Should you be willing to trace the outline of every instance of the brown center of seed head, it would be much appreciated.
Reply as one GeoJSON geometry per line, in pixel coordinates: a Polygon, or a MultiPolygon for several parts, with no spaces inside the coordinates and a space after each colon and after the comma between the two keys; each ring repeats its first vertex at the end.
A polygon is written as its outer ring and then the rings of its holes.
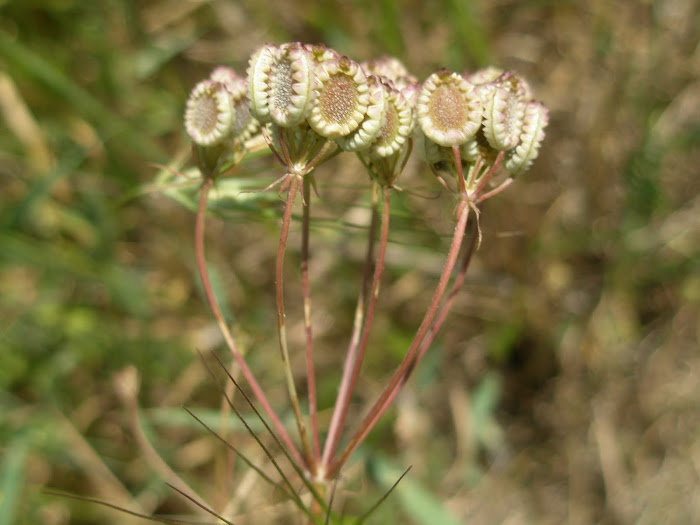
{"type": "Polygon", "coordinates": [[[252,118],[252,116],[249,110],[249,104],[246,98],[244,97],[235,103],[234,108],[234,116],[231,133],[233,136],[237,136],[244,131],[249,124],[252,118]]]}
{"type": "Polygon", "coordinates": [[[289,105],[293,90],[292,89],[293,84],[291,63],[287,57],[276,64],[276,70],[271,77],[274,83],[271,90],[273,94],[273,105],[277,108],[282,111],[286,110],[289,105]]]}
{"type": "Polygon", "coordinates": [[[319,106],[323,117],[326,121],[339,124],[344,124],[351,116],[357,101],[357,91],[355,83],[352,78],[344,74],[339,74],[332,77],[327,83],[320,95],[320,101],[319,106]]]}
{"type": "Polygon", "coordinates": [[[216,127],[218,111],[215,99],[211,96],[204,96],[199,99],[193,116],[194,126],[201,133],[205,135],[211,133],[216,127]]]}
{"type": "Polygon", "coordinates": [[[384,146],[391,142],[396,137],[398,126],[398,115],[395,107],[393,103],[389,103],[385,115],[385,120],[378,137],[376,141],[376,145],[384,146]]]}
{"type": "Polygon", "coordinates": [[[452,130],[461,130],[466,119],[466,113],[465,102],[462,93],[455,86],[447,85],[442,85],[436,88],[430,100],[429,112],[431,119],[436,127],[441,131],[446,132],[452,130]]]}

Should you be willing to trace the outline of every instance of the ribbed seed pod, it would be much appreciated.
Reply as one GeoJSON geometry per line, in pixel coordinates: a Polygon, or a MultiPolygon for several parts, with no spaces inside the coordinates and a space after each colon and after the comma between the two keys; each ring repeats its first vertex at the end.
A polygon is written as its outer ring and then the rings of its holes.
{"type": "Polygon", "coordinates": [[[497,78],[494,82],[498,86],[503,88],[516,95],[520,100],[525,102],[533,100],[531,87],[527,81],[521,77],[511,72],[505,72],[497,78]]]}
{"type": "Polygon", "coordinates": [[[269,81],[268,102],[270,117],[275,123],[283,127],[288,127],[302,122],[307,116],[310,99],[313,62],[308,50],[301,43],[288,43],[281,46],[277,57],[272,63],[271,71],[268,75],[269,81]]]}
{"type": "Polygon", "coordinates": [[[229,93],[233,110],[233,118],[230,135],[232,140],[240,143],[244,142],[252,136],[259,127],[259,123],[251,114],[247,97],[247,80],[230,67],[226,66],[220,66],[213,70],[210,76],[211,80],[222,83],[229,93]]]}
{"type": "Polygon", "coordinates": [[[480,126],[482,118],[482,106],[480,98],[471,84],[460,76],[444,69],[433,74],[425,80],[418,97],[416,110],[419,124],[426,137],[442,146],[449,147],[456,145],[463,144],[475,136],[480,126]]]}
{"type": "Polygon", "coordinates": [[[224,84],[228,88],[236,86],[242,82],[245,87],[245,78],[241,77],[234,69],[228,66],[218,66],[210,73],[210,80],[224,84]]]}
{"type": "Polygon", "coordinates": [[[413,111],[403,92],[396,89],[389,83],[382,84],[384,96],[386,100],[386,110],[380,131],[371,146],[371,154],[374,156],[387,157],[397,152],[406,141],[413,130],[414,124],[414,120],[413,111]]]}
{"type": "Polygon", "coordinates": [[[386,111],[387,103],[381,81],[377,76],[372,75],[368,77],[368,107],[363,120],[355,131],[345,136],[337,138],[336,142],[342,150],[353,152],[359,151],[367,148],[374,141],[381,130],[386,111]]]}
{"type": "Polygon", "coordinates": [[[204,146],[213,146],[223,141],[230,134],[233,118],[233,109],[228,91],[223,84],[209,80],[205,80],[198,83],[193,89],[187,102],[184,119],[186,131],[195,143],[204,146]]]}
{"type": "Polygon", "coordinates": [[[519,143],[523,122],[525,102],[520,99],[517,94],[496,84],[487,84],[479,87],[486,88],[480,92],[484,106],[483,132],[488,144],[497,151],[506,151],[512,149],[519,143]]]}
{"type": "Polygon", "coordinates": [[[248,97],[250,105],[250,111],[257,120],[262,123],[266,123],[271,121],[269,104],[270,90],[270,76],[274,62],[278,59],[280,51],[276,45],[267,44],[258,49],[251,57],[249,63],[249,67],[247,71],[248,85],[248,97]]]}
{"type": "Polygon", "coordinates": [[[410,108],[414,111],[417,105],[418,97],[422,88],[421,84],[417,82],[412,82],[400,87],[395,85],[395,87],[401,91],[404,98],[408,104],[410,108]]]}
{"type": "Polygon", "coordinates": [[[316,63],[321,63],[327,61],[341,58],[340,54],[331,48],[329,48],[323,44],[304,44],[304,46],[310,54],[311,59],[316,63]]]}
{"type": "Polygon", "coordinates": [[[489,66],[474,72],[463,72],[462,76],[471,83],[475,85],[487,84],[493,82],[504,73],[504,70],[493,66],[489,66]]]}
{"type": "Polygon", "coordinates": [[[478,139],[473,139],[460,146],[461,158],[463,162],[471,163],[476,161],[482,154],[482,149],[479,145],[478,139]]]}
{"type": "Polygon", "coordinates": [[[520,137],[520,142],[509,154],[505,163],[505,168],[514,176],[519,174],[527,170],[538,155],[539,148],[545,135],[544,129],[548,123],[548,110],[541,102],[535,101],[526,102],[522,130],[520,137]]]}
{"type": "Polygon", "coordinates": [[[316,67],[313,82],[311,110],[308,120],[311,127],[320,135],[332,140],[352,133],[361,123],[367,110],[369,101],[367,77],[358,64],[346,57],[319,62],[316,67]]]}
{"type": "Polygon", "coordinates": [[[362,63],[361,65],[366,74],[371,75],[375,75],[389,79],[393,83],[394,87],[400,90],[409,84],[417,83],[417,78],[410,74],[402,62],[393,57],[385,55],[362,63]]]}

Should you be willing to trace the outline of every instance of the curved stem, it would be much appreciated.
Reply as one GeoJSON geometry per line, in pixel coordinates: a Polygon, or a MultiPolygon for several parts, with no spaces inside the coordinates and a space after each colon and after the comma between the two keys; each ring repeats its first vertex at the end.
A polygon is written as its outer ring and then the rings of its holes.
{"type": "Polygon", "coordinates": [[[434,340],[448,314],[451,309],[455,299],[463,284],[468,267],[480,236],[476,225],[467,250],[463,258],[461,266],[446,300],[439,312],[436,319],[429,332],[421,344],[418,355],[399,382],[392,393],[386,400],[383,407],[373,421],[372,426],[374,425],[381,415],[391,404],[402,387],[408,380],[413,371],[421,360],[434,340]]]}
{"type": "Polygon", "coordinates": [[[283,362],[288,393],[299,432],[302,447],[307,466],[313,469],[313,462],[306,433],[306,429],[301,412],[289,356],[285,318],[285,311],[283,287],[283,281],[284,259],[294,203],[299,187],[301,176],[290,174],[291,180],[289,187],[283,215],[276,263],[275,278],[276,285],[277,323],[280,349],[283,362]]]}
{"type": "Polygon", "coordinates": [[[313,334],[311,320],[311,307],[309,273],[309,259],[310,215],[311,196],[309,176],[304,177],[302,201],[303,208],[302,225],[301,258],[301,274],[306,345],[307,387],[308,391],[309,413],[310,417],[314,459],[314,465],[318,464],[320,457],[320,448],[317,411],[317,401],[315,375],[313,355],[313,334]]]}
{"type": "Polygon", "coordinates": [[[281,440],[298,463],[303,464],[302,456],[294,445],[284,426],[267,399],[262,389],[256,380],[240,352],[226,323],[217,302],[211,283],[205,258],[204,241],[206,206],[209,191],[213,183],[213,178],[206,178],[201,188],[196,218],[195,235],[195,246],[197,265],[205,294],[213,315],[228,347],[261,407],[270,419],[281,440]]]}
{"type": "Polygon", "coordinates": [[[414,360],[422,342],[426,335],[437,313],[438,307],[444,294],[458,256],[463,239],[469,213],[469,203],[461,199],[458,210],[458,221],[455,229],[451,246],[435,292],[417,332],[404,358],[380,396],[368,413],[342,453],[330,467],[328,477],[334,477],[349,457],[364,439],[388,406],[385,401],[391,396],[395,396],[394,391],[410,366],[415,366],[414,360]]]}
{"type": "MultiPolygon", "coordinates": [[[[431,345],[450,311],[456,297],[463,285],[465,277],[477,244],[478,234],[477,228],[475,227],[470,239],[469,245],[460,265],[459,272],[456,278],[444,304],[441,308],[431,329],[422,343],[418,356],[415,362],[417,364],[422,358],[431,345]]],[[[411,366],[407,371],[404,382],[408,379],[415,366],[411,366]]]]}
{"type": "Polygon", "coordinates": [[[499,193],[505,189],[514,182],[514,179],[511,177],[504,181],[497,187],[489,191],[478,196],[476,202],[477,204],[499,193]]]}
{"type": "MultiPolygon", "coordinates": [[[[383,271],[389,231],[390,215],[391,187],[383,187],[382,192],[382,206],[379,248],[369,297],[367,299],[367,312],[363,322],[359,344],[353,345],[349,348],[342,380],[324,453],[323,465],[329,465],[332,461],[337,448],[340,436],[348,410],[352,393],[356,385],[366,349],[373,320],[383,271]]],[[[368,256],[372,251],[370,247],[368,256]]]]}

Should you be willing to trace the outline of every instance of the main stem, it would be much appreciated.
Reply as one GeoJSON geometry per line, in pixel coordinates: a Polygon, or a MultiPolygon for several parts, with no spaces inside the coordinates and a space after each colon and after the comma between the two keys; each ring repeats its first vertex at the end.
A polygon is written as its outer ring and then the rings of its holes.
{"type": "Polygon", "coordinates": [[[337,448],[340,436],[348,410],[352,394],[355,388],[368,342],[375,311],[383,271],[389,232],[391,193],[391,187],[383,187],[382,192],[382,208],[379,247],[367,308],[367,313],[362,328],[359,345],[349,350],[343,377],[329,434],[323,459],[323,465],[330,465],[337,448]]]}
{"type": "Polygon", "coordinates": [[[386,400],[395,395],[395,391],[409,367],[414,365],[413,361],[437,313],[439,305],[447,287],[453,269],[456,263],[464,235],[469,213],[469,205],[467,201],[461,199],[458,210],[458,221],[455,229],[451,246],[438,284],[423,320],[404,358],[380,396],[368,413],[342,453],[329,469],[328,478],[334,477],[357,447],[365,438],[387,407],[386,400]]]}
{"type": "Polygon", "coordinates": [[[309,445],[305,426],[301,412],[289,356],[285,318],[285,311],[283,287],[284,259],[294,203],[299,187],[301,176],[290,173],[291,180],[284,209],[276,263],[275,278],[276,285],[277,323],[280,349],[283,362],[288,393],[295,417],[307,467],[311,470],[315,468],[309,445]]]}
{"type": "Polygon", "coordinates": [[[205,259],[204,236],[205,227],[206,205],[209,192],[214,182],[213,178],[205,178],[201,188],[199,202],[196,216],[195,233],[195,248],[198,271],[209,306],[227,345],[234,359],[240,368],[255,397],[275,428],[281,441],[285,444],[290,453],[301,466],[303,459],[265,395],[262,389],[247,365],[243,356],[239,351],[220,309],[214,293],[205,259]]]}

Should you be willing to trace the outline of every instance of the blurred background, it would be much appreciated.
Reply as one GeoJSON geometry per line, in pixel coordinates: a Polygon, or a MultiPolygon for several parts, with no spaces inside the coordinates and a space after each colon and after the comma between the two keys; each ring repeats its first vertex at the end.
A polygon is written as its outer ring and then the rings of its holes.
{"type": "MultiPolygon", "coordinates": [[[[195,276],[192,214],[186,199],[173,200],[159,164],[183,171],[193,166],[181,119],[189,90],[217,65],[228,64],[243,72],[252,51],[265,42],[322,42],[360,62],[385,53],[397,56],[421,80],[441,66],[462,72],[492,64],[522,73],[550,111],[550,126],[538,160],[510,189],[482,206],[483,242],[449,320],[421,368],[348,469],[338,495],[349,515],[368,509],[409,465],[413,470],[369,521],[379,523],[555,524],[700,523],[700,165],[699,14],[694,0],[609,2],[543,1],[290,1],[276,4],[252,1],[3,0],[0,11],[0,524],[132,523],[127,515],[95,504],[46,494],[43,489],[65,491],[148,512],[183,513],[189,509],[166,486],[154,450],[217,509],[231,497],[240,523],[294,522],[294,512],[240,462],[222,472],[215,460],[226,451],[179,407],[184,404],[216,423],[220,395],[196,351],[224,351],[195,276]]],[[[407,347],[433,290],[449,240],[453,203],[416,159],[398,184],[413,191],[396,195],[389,259],[374,335],[351,417],[355,424],[407,347]]],[[[275,190],[240,204],[233,198],[209,224],[208,259],[238,336],[276,408],[289,414],[276,358],[273,273],[280,205],[275,190]]],[[[363,228],[349,226],[367,216],[366,182],[359,161],[348,154],[318,169],[320,201],[312,246],[321,418],[329,419],[361,272],[363,228]]],[[[291,337],[300,337],[295,267],[299,257],[293,237],[289,264],[291,337]]],[[[260,188],[281,174],[269,157],[244,166],[245,176],[260,176],[260,188]]],[[[251,437],[233,427],[232,436],[259,464],[267,461],[251,437]]]]}

